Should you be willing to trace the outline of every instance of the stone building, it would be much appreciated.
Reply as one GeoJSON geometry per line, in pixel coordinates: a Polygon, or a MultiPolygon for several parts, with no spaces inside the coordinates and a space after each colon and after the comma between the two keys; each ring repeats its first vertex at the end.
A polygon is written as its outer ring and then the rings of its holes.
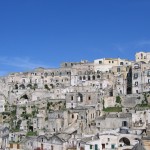
{"type": "Polygon", "coordinates": [[[148,92],[150,89],[150,64],[146,64],[145,62],[135,62],[137,63],[133,63],[132,66],[132,92],[133,94],[136,93],[148,92]]]}
{"type": "Polygon", "coordinates": [[[128,113],[116,113],[112,114],[109,114],[105,116],[99,117],[96,119],[96,127],[98,131],[102,131],[114,129],[114,130],[121,127],[126,127],[131,128],[132,126],[132,114],[128,113]]]}
{"type": "Polygon", "coordinates": [[[150,59],[150,52],[144,53],[146,52],[139,52],[137,53],[136,53],[135,57],[135,61],[138,62],[142,62],[149,63],[150,59]]]}
{"type": "Polygon", "coordinates": [[[55,112],[50,112],[48,115],[47,126],[46,124],[45,129],[49,131],[51,133],[60,133],[64,131],[68,126],[69,123],[68,122],[69,118],[68,120],[68,111],[53,111],[55,112]]]}
{"type": "Polygon", "coordinates": [[[9,145],[8,146],[9,142],[9,128],[8,127],[0,126],[0,148],[5,149],[7,149],[9,145]]]}

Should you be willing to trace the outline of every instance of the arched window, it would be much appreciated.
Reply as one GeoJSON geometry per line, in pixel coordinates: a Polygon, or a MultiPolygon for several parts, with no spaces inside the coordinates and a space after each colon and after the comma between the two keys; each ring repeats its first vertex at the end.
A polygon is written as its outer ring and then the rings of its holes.
{"type": "Polygon", "coordinates": [[[74,118],[74,114],[72,114],[72,120],[74,118]]]}
{"type": "Polygon", "coordinates": [[[29,84],[28,83],[27,88],[32,88],[32,86],[33,85],[29,84]]]}
{"type": "Polygon", "coordinates": [[[130,144],[130,140],[127,138],[124,137],[119,140],[120,143],[124,143],[124,144],[129,146],[130,144]]]}
{"type": "Polygon", "coordinates": [[[22,89],[25,89],[25,85],[23,84],[22,83],[19,87],[22,89]]]}
{"type": "Polygon", "coordinates": [[[92,77],[88,76],[88,80],[91,80],[91,78],[92,77]]]}
{"type": "Polygon", "coordinates": [[[88,100],[91,100],[91,96],[88,96],[88,100]]]}
{"type": "Polygon", "coordinates": [[[92,79],[95,80],[95,76],[93,76],[92,79]]]}
{"type": "Polygon", "coordinates": [[[86,80],[86,78],[87,77],[83,76],[83,80],[86,80]]]}
{"type": "Polygon", "coordinates": [[[79,80],[82,80],[82,77],[80,75],[79,80]]]}
{"type": "Polygon", "coordinates": [[[80,93],[78,93],[78,101],[83,102],[83,95],[80,93]]]}
{"type": "Polygon", "coordinates": [[[73,96],[71,96],[71,100],[73,100],[73,96]]]}

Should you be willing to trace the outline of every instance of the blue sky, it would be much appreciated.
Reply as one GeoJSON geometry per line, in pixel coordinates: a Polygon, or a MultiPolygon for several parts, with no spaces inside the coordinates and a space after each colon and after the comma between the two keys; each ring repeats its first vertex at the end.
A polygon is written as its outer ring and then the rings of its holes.
{"type": "Polygon", "coordinates": [[[136,51],[143,51],[147,52],[150,51],[150,0],[74,0],[4,0],[0,2],[0,70],[0,76],[9,72],[23,71],[30,70],[39,66],[48,67],[59,67],[60,62],[87,60],[92,61],[95,59],[105,57],[116,57],[127,58],[133,60],[136,51]]]}

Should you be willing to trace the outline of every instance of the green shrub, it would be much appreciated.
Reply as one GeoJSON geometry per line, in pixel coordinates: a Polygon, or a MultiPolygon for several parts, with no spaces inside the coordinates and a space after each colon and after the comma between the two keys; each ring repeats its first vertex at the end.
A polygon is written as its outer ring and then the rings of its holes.
{"type": "Polygon", "coordinates": [[[117,103],[121,104],[121,100],[120,96],[116,96],[116,103],[117,103]]]}
{"type": "Polygon", "coordinates": [[[108,112],[122,112],[122,107],[106,107],[108,108],[104,108],[103,111],[108,112]]]}
{"type": "Polygon", "coordinates": [[[34,132],[31,131],[27,132],[26,136],[37,136],[37,132],[34,132]]]}

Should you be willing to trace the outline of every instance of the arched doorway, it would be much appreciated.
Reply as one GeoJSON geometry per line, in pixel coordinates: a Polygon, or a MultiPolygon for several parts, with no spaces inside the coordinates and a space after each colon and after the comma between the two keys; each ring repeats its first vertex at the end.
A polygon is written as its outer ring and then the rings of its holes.
{"type": "Polygon", "coordinates": [[[130,140],[128,138],[124,137],[120,139],[119,142],[120,143],[125,143],[123,144],[129,146],[130,144],[130,140]]]}

